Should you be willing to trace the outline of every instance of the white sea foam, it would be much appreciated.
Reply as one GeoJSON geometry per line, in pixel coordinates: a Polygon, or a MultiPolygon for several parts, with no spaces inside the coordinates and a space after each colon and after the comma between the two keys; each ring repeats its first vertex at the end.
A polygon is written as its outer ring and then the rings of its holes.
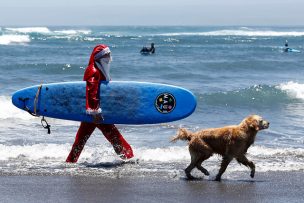
{"type": "Polygon", "coordinates": [[[290,81],[286,83],[283,83],[277,86],[277,88],[281,90],[286,91],[289,96],[293,98],[304,100],[304,84],[297,83],[297,82],[290,81]]]}
{"type": "Polygon", "coordinates": [[[4,45],[17,44],[25,44],[30,42],[31,41],[29,36],[27,35],[16,35],[10,34],[8,35],[0,35],[0,45],[4,45]]]}
{"type": "Polygon", "coordinates": [[[135,151],[136,156],[141,160],[148,161],[168,162],[175,161],[179,161],[191,159],[187,147],[170,147],[168,148],[151,148],[153,149],[146,148],[142,148],[135,151]]]}
{"type": "Polygon", "coordinates": [[[91,30],[58,30],[53,32],[57,34],[68,35],[73,35],[82,34],[87,35],[91,33],[91,30]]]}
{"type": "Polygon", "coordinates": [[[85,37],[84,40],[89,41],[98,41],[99,40],[100,41],[104,39],[105,38],[91,37],[85,37]]]}
{"type": "MultiPolygon", "coordinates": [[[[281,171],[304,170],[303,160],[304,161],[304,148],[271,148],[260,146],[254,146],[249,149],[247,157],[256,164],[256,170],[260,172],[275,171],[281,171]]],[[[0,161],[9,161],[12,163],[21,159],[25,159],[35,165],[35,161],[40,160],[47,160],[44,162],[54,162],[62,163],[68,154],[72,144],[48,144],[42,143],[44,144],[24,145],[26,146],[18,145],[7,146],[9,145],[0,144],[0,161]]],[[[135,158],[139,160],[144,166],[144,162],[151,163],[164,164],[164,166],[170,165],[172,163],[179,163],[187,165],[190,160],[190,156],[187,147],[176,147],[158,148],[134,148],[135,158]]],[[[81,155],[78,163],[87,163],[96,164],[106,162],[114,162],[120,160],[118,156],[114,152],[112,147],[108,145],[100,145],[96,146],[86,146],[81,155]]],[[[203,163],[210,170],[218,170],[221,158],[218,156],[214,156],[203,163]]],[[[249,169],[239,164],[235,161],[233,161],[228,169],[229,172],[236,171],[245,171],[249,169]]]]}
{"type": "Polygon", "coordinates": [[[248,36],[267,37],[271,37],[290,36],[304,36],[304,32],[302,31],[270,31],[264,30],[266,31],[258,30],[218,30],[218,31],[198,32],[189,32],[171,33],[167,33],[159,34],[157,35],[166,36],[248,36]]]}
{"type": "Polygon", "coordinates": [[[19,109],[13,105],[11,101],[11,97],[7,96],[0,96],[0,119],[16,118],[25,120],[29,120],[33,118],[33,116],[32,116],[26,112],[19,109]]]}
{"type": "Polygon", "coordinates": [[[46,34],[52,32],[46,27],[23,27],[21,28],[5,28],[6,30],[15,32],[26,33],[39,33],[46,34]]]}
{"type": "Polygon", "coordinates": [[[1,144],[0,145],[0,160],[18,159],[20,157],[25,157],[29,160],[36,160],[44,158],[63,159],[65,158],[69,151],[71,146],[67,144],[66,145],[50,144],[43,144],[27,145],[23,146],[17,145],[9,146],[1,144]]]}
{"type": "MultiPolygon", "coordinates": [[[[304,156],[304,148],[271,148],[260,146],[254,146],[248,149],[248,157],[255,162],[258,171],[262,172],[271,171],[283,171],[300,170],[304,170],[304,164],[303,166],[304,156]]],[[[187,147],[171,147],[167,148],[159,148],[151,149],[141,148],[135,151],[136,156],[141,160],[145,161],[160,162],[166,163],[167,162],[185,162],[188,164],[190,160],[190,156],[187,147]]],[[[205,165],[212,170],[217,169],[220,163],[220,156],[213,156],[205,162],[205,165]]],[[[238,164],[237,164],[235,160],[232,164],[232,167],[229,167],[229,171],[241,171],[248,170],[247,168],[238,164]]]]}
{"type": "Polygon", "coordinates": [[[285,171],[300,170],[304,170],[304,164],[303,166],[304,156],[304,149],[302,148],[289,148],[291,147],[283,148],[284,147],[280,148],[279,147],[275,148],[269,148],[261,146],[255,146],[250,148],[249,148],[248,152],[254,161],[255,163],[256,161],[257,170],[261,172],[274,171],[285,171]]]}
{"type": "MultiPolygon", "coordinates": [[[[17,159],[17,160],[21,158],[26,159],[29,161],[33,161],[45,159],[51,159],[55,161],[63,162],[69,153],[71,148],[71,144],[54,144],[40,143],[42,144],[26,145],[8,145],[0,144],[0,161],[4,161],[11,160],[12,162],[17,159]]],[[[95,163],[106,162],[112,162],[120,159],[113,150],[113,148],[107,145],[99,145],[94,147],[86,146],[81,154],[79,161],[80,163],[85,162],[95,163]]]]}

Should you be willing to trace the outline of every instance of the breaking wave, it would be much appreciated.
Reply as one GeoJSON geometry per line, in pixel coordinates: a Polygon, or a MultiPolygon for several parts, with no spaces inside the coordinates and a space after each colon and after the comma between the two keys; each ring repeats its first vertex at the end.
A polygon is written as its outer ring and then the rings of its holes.
{"type": "Polygon", "coordinates": [[[299,100],[304,100],[304,84],[301,84],[296,82],[290,81],[291,82],[284,83],[277,86],[275,87],[285,92],[292,98],[301,99],[299,100]]]}
{"type": "Polygon", "coordinates": [[[201,99],[206,103],[210,105],[215,105],[238,106],[264,106],[296,102],[304,102],[304,85],[296,82],[291,81],[289,82],[280,84],[275,86],[263,85],[256,85],[248,88],[225,92],[203,94],[198,97],[201,99]]]}
{"type": "Polygon", "coordinates": [[[71,35],[82,34],[87,35],[91,33],[91,30],[55,30],[54,33],[58,34],[67,35],[71,35]]]}
{"type": "Polygon", "coordinates": [[[0,45],[4,45],[17,44],[25,44],[30,42],[31,41],[29,36],[27,35],[18,35],[10,34],[8,35],[0,35],[0,45]]]}
{"type": "Polygon", "coordinates": [[[258,30],[220,30],[216,31],[196,32],[187,32],[167,33],[159,34],[157,35],[164,36],[244,36],[269,37],[285,37],[289,36],[296,37],[304,36],[304,31],[278,31],[264,30],[266,31],[258,30]]]}
{"type": "MultiPolygon", "coordinates": [[[[83,174],[88,175],[92,174],[96,175],[109,171],[115,172],[122,170],[118,167],[123,163],[110,146],[106,145],[90,146],[86,146],[79,159],[78,164],[69,166],[65,163],[65,159],[69,152],[71,144],[43,144],[25,145],[15,145],[11,146],[0,144],[0,173],[21,174],[33,174],[41,172],[45,174],[83,174]]],[[[138,174],[144,171],[144,175],[149,173],[147,172],[162,173],[164,172],[169,174],[173,172],[180,171],[189,164],[190,157],[187,146],[178,147],[159,148],[134,148],[135,160],[140,161],[134,166],[124,167],[123,170],[127,173],[138,174]]],[[[304,149],[300,148],[271,148],[263,146],[254,146],[248,149],[248,158],[256,164],[256,171],[262,172],[273,171],[299,171],[304,170],[303,160],[304,162],[304,149]]],[[[221,160],[219,156],[213,156],[204,162],[204,166],[210,171],[217,172],[221,160]]],[[[240,165],[234,160],[227,169],[227,174],[237,171],[248,171],[246,167],[240,165]]]]}
{"type": "Polygon", "coordinates": [[[2,30],[10,33],[14,32],[13,33],[31,34],[44,34],[49,36],[50,35],[87,35],[91,33],[91,30],[83,29],[58,29],[52,30],[46,27],[25,27],[21,28],[5,28],[5,30],[2,30]]]}
{"type": "Polygon", "coordinates": [[[36,33],[47,34],[52,32],[46,27],[23,27],[21,28],[5,28],[5,30],[6,30],[19,33],[36,33]]]}
{"type": "Polygon", "coordinates": [[[60,40],[60,39],[80,41],[91,41],[100,40],[103,38],[99,36],[91,36],[91,30],[85,29],[50,29],[46,27],[23,27],[21,28],[5,28],[0,31],[0,44],[4,45],[13,44],[22,44],[29,43],[32,39],[33,41],[38,40],[38,41],[42,40],[44,41],[50,39],[56,39],[60,40]]]}

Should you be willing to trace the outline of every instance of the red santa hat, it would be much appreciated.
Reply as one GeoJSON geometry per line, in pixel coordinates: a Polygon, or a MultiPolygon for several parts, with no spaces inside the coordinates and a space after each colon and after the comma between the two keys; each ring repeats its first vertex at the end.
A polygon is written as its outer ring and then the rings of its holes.
{"type": "Polygon", "coordinates": [[[95,54],[94,59],[94,60],[98,60],[99,59],[103,56],[109,53],[111,53],[111,52],[108,46],[105,45],[105,47],[99,51],[99,52],[95,54]]]}
{"type": "Polygon", "coordinates": [[[93,50],[89,61],[89,65],[93,65],[95,61],[99,59],[106,54],[107,54],[111,52],[108,46],[104,44],[100,44],[96,46],[95,46],[93,50]]]}

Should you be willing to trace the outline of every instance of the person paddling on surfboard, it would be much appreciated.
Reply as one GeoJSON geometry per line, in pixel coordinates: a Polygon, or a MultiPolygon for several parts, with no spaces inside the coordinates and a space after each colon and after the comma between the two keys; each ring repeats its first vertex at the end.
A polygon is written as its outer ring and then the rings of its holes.
{"type": "Polygon", "coordinates": [[[150,48],[144,47],[141,49],[140,53],[145,54],[149,54],[150,53],[154,54],[155,52],[155,50],[154,43],[151,43],[151,47],[150,48]]]}
{"type": "Polygon", "coordinates": [[[102,114],[102,110],[100,107],[99,89],[99,85],[100,81],[110,81],[110,62],[112,61],[111,54],[109,47],[103,44],[100,44],[95,47],[92,52],[89,62],[88,66],[85,71],[83,80],[86,81],[86,113],[93,117],[94,123],[81,122],[80,126],[76,135],[75,141],[69,154],[65,162],[76,163],[86,142],[97,126],[97,128],[103,133],[106,138],[113,146],[116,153],[123,159],[129,159],[133,157],[133,151],[131,147],[123,137],[114,124],[100,124],[99,122],[103,120],[102,114]]]}

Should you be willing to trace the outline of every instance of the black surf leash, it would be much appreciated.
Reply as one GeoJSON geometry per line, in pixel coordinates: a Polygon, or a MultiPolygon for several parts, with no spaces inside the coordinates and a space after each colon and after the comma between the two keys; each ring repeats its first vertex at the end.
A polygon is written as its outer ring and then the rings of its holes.
{"type": "Polygon", "coordinates": [[[48,130],[48,134],[52,133],[51,132],[50,127],[51,127],[45,119],[44,116],[43,116],[41,120],[41,124],[43,127],[44,128],[48,130]]]}
{"type": "MultiPolygon", "coordinates": [[[[26,101],[30,99],[28,98],[19,98],[19,100],[23,102],[24,106],[23,109],[27,111],[27,112],[33,116],[37,117],[41,117],[40,116],[37,112],[39,112],[39,110],[37,110],[37,106],[38,100],[42,87],[42,86],[41,84],[38,88],[34,101],[34,112],[31,112],[29,108],[26,105],[26,101]]],[[[42,127],[48,130],[48,134],[52,133],[51,132],[50,127],[51,127],[43,116],[41,120],[41,123],[42,127]]]]}

